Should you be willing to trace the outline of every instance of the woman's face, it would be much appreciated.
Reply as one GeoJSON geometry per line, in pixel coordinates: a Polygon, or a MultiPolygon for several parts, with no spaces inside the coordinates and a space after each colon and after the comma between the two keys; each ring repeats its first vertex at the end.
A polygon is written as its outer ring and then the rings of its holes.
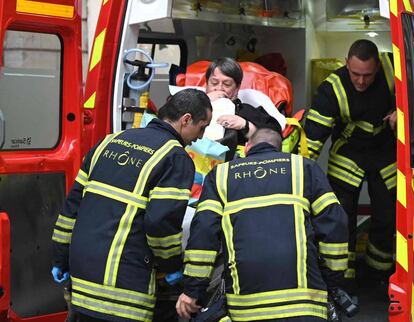
{"type": "Polygon", "coordinates": [[[206,94],[216,91],[220,91],[224,93],[226,97],[232,100],[236,99],[238,92],[239,88],[233,78],[230,77],[223,74],[217,66],[213,71],[207,81],[206,88],[206,94]]]}

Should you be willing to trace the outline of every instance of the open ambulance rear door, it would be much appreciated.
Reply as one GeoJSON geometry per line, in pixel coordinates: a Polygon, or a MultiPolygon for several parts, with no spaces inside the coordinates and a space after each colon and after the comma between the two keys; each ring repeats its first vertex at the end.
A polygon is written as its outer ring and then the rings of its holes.
{"type": "Polygon", "coordinates": [[[51,238],[54,224],[64,197],[74,180],[81,162],[80,146],[82,117],[80,103],[82,99],[81,48],[81,0],[1,0],[0,5],[0,212],[0,321],[23,321],[30,318],[30,321],[64,321],[66,304],[63,298],[63,288],[54,282],[50,273],[52,261],[52,245],[51,238]]]}
{"type": "Polygon", "coordinates": [[[390,14],[393,52],[394,56],[395,78],[397,105],[397,183],[396,252],[396,273],[390,278],[389,293],[391,303],[389,307],[389,321],[398,322],[413,321],[414,308],[413,295],[413,230],[414,208],[413,178],[414,158],[413,150],[414,138],[414,10],[414,0],[390,0],[390,14]]]}

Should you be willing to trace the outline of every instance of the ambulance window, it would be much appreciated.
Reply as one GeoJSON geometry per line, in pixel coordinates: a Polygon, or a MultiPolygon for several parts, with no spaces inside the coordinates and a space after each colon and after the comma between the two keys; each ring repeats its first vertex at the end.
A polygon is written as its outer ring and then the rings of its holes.
{"type": "Polygon", "coordinates": [[[407,85],[407,89],[409,108],[410,136],[411,146],[411,167],[414,168],[414,16],[406,14],[402,14],[402,20],[404,35],[404,44],[406,63],[407,85]]]}
{"type": "Polygon", "coordinates": [[[60,101],[62,45],[59,37],[55,35],[30,32],[26,32],[7,30],[3,47],[4,66],[0,72],[0,108],[4,121],[4,143],[2,149],[7,150],[50,149],[57,145],[60,132],[60,101]]]}

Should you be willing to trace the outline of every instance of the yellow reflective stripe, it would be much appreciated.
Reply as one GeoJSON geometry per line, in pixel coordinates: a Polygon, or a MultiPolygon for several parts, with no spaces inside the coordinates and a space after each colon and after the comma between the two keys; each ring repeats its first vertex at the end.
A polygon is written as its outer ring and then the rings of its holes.
{"type": "Polygon", "coordinates": [[[398,47],[396,45],[392,44],[393,53],[394,65],[394,73],[395,77],[401,81],[402,80],[401,67],[401,62],[400,51],[398,47]]]}
{"type": "Polygon", "coordinates": [[[83,186],[85,186],[88,180],[88,174],[81,169],[80,168],[77,176],[75,179],[75,181],[76,181],[83,186]]]}
{"type": "Polygon", "coordinates": [[[408,265],[409,261],[408,256],[408,245],[407,240],[397,229],[396,238],[396,250],[397,254],[396,258],[397,262],[401,265],[406,272],[408,272],[408,265]]]}
{"type": "Polygon", "coordinates": [[[165,199],[184,200],[189,200],[190,194],[190,190],[188,189],[182,189],[171,187],[155,187],[154,189],[150,191],[149,195],[149,199],[165,199]]]}
{"type": "Polygon", "coordinates": [[[147,198],[133,194],[132,192],[113,186],[100,182],[92,180],[87,183],[85,189],[86,192],[98,194],[105,197],[115,200],[138,207],[138,208],[145,209],[148,201],[147,198]]]}
{"type": "Polygon", "coordinates": [[[74,14],[74,6],[68,5],[50,3],[42,1],[20,0],[16,0],[16,12],[42,15],[58,17],[63,18],[73,18],[74,14]]]}
{"type": "Polygon", "coordinates": [[[226,204],[227,202],[227,187],[228,171],[228,167],[229,167],[228,163],[223,163],[225,164],[221,164],[217,165],[216,179],[218,193],[223,203],[226,204]]]}
{"type": "Polygon", "coordinates": [[[64,216],[60,214],[59,214],[58,218],[55,224],[56,226],[69,230],[73,230],[76,220],[76,219],[64,216]]]}
{"type": "Polygon", "coordinates": [[[228,316],[226,316],[222,318],[217,322],[231,322],[232,321],[228,316]]]}
{"type": "Polygon", "coordinates": [[[356,126],[369,133],[374,133],[374,128],[373,124],[372,124],[368,122],[364,121],[360,120],[362,121],[355,121],[354,123],[356,126]]]}
{"type": "MultiPolygon", "coordinates": [[[[132,204],[128,204],[124,213],[121,218],[118,228],[111,245],[106,264],[104,279],[104,284],[114,286],[116,282],[120,259],[127,237],[128,236],[138,208],[132,204]]],[[[180,143],[175,140],[170,140],[154,153],[148,161],[143,166],[132,194],[135,195],[142,196],[145,188],[146,183],[150,175],[152,170],[165,156],[168,153],[175,147],[181,147],[180,143]]],[[[160,253],[159,256],[163,258],[169,258],[178,251],[174,249],[160,253]]]]}
{"type": "Polygon", "coordinates": [[[282,290],[254,293],[243,295],[239,295],[228,293],[226,295],[227,303],[232,306],[252,306],[268,304],[275,303],[279,303],[295,301],[301,301],[310,300],[310,301],[326,303],[327,301],[327,292],[322,290],[311,289],[305,288],[299,288],[295,289],[284,289],[282,290]]]}
{"type": "Polygon", "coordinates": [[[382,262],[378,261],[367,254],[365,254],[365,260],[367,264],[371,267],[381,271],[385,271],[389,270],[393,267],[393,263],[391,262],[382,262]]]}
{"type": "Polygon", "coordinates": [[[394,72],[392,64],[390,59],[388,53],[384,52],[381,52],[379,56],[380,56],[381,64],[383,68],[387,83],[390,91],[392,92],[394,89],[394,72]]]}
{"type": "Polygon", "coordinates": [[[200,212],[209,210],[216,213],[221,216],[223,215],[223,207],[219,201],[208,199],[198,204],[196,212],[198,213],[200,212]]]}
{"type": "Polygon", "coordinates": [[[395,174],[394,176],[385,181],[385,183],[387,187],[388,190],[390,190],[396,187],[397,183],[397,177],[395,174]]]}
{"type": "Polygon", "coordinates": [[[74,291],[72,291],[72,296],[71,301],[74,305],[90,310],[90,311],[104,313],[110,315],[126,318],[140,321],[151,322],[153,314],[150,310],[139,309],[128,305],[124,305],[120,304],[93,298],[89,298],[85,296],[74,291]]]}
{"type": "Polygon", "coordinates": [[[348,253],[348,243],[331,243],[319,242],[319,250],[321,254],[328,255],[347,255],[348,253]]]}
{"type": "Polygon", "coordinates": [[[320,151],[320,150],[323,146],[323,142],[316,140],[312,140],[308,138],[307,139],[308,147],[318,152],[320,151]]]}
{"type": "Polygon", "coordinates": [[[348,141],[341,137],[339,137],[332,146],[330,152],[330,156],[329,156],[330,158],[332,154],[336,154],[341,147],[348,142],[348,141]]]}
{"type": "Polygon", "coordinates": [[[107,135],[105,138],[99,145],[96,149],[92,157],[89,169],[89,175],[87,176],[90,176],[96,163],[102,152],[104,148],[108,145],[111,140],[119,135],[124,132],[117,132],[119,133],[115,133],[107,135]]]}
{"type": "Polygon", "coordinates": [[[138,178],[137,183],[135,187],[134,192],[140,195],[143,195],[146,183],[152,170],[164,157],[167,154],[175,147],[182,147],[178,141],[174,140],[170,140],[163,146],[153,154],[149,160],[145,163],[138,178]]]}
{"type": "Polygon", "coordinates": [[[95,107],[96,91],[85,101],[85,102],[83,107],[86,108],[93,109],[95,107]]]}
{"type": "Polygon", "coordinates": [[[211,274],[213,270],[213,266],[209,265],[208,266],[194,265],[190,264],[186,264],[185,266],[184,273],[182,274],[193,277],[206,278],[210,278],[211,274]]]}
{"type": "MultiPolygon", "coordinates": [[[[307,241],[305,229],[304,225],[305,219],[303,210],[304,208],[299,206],[298,204],[294,204],[295,235],[297,252],[297,279],[299,288],[307,288],[307,267],[306,263],[307,259],[307,252],[306,245],[307,241]]],[[[299,197],[299,198],[303,198],[304,188],[303,177],[304,179],[303,161],[303,157],[292,154],[291,157],[292,189],[292,194],[299,197]]],[[[309,208],[309,200],[308,203],[309,208]]]]}
{"type": "Polygon", "coordinates": [[[236,266],[236,262],[233,238],[233,229],[229,215],[224,215],[222,218],[222,229],[225,236],[226,244],[227,249],[229,258],[228,259],[228,263],[230,272],[233,282],[233,292],[238,295],[240,291],[239,280],[236,266]]]}
{"type": "Polygon", "coordinates": [[[182,237],[182,232],[179,232],[179,233],[167,236],[161,237],[155,237],[147,235],[146,234],[148,245],[151,247],[167,247],[175,245],[181,245],[182,237]]]}
{"type": "Polygon", "coordinates": [[[309,109],[306,119],[308,119],[325,126],[330,128],[332,127],[334,122],[334,118],[325,116],[321,114],[317,111],[313,109],[309,109]]]}
{"type": "Polygon", "coordinates": [[[383,259],[388,260],[386,259],[392,260],[393,258],[393,254],[391,253],[384,252],[380,250],[375,246],[368,240],[367,246],[367,250],[374,255],[375,255],[383,259]]]}
{"type": "Polygon", "coordinates": [[[331,162],[335,163],[340,166],[361,177],[364,177],[365,173],[365,171],[358,166],[354,161],[350,159],[335,153],[331,153],[329,157],[329,162],[331,162]]]}
{"type": "Polygon", "coordinates": [[[109,286],[103,285],[96,283],[84,280],[73,276],[71,276],[72,282],[72,289],[75,291],[81,291],[82,293],[100,297],[109,300],[122,301],[134,304],[137,304],[145,306],[149,308],[153,308],[155,304],[155,297],[151,295],[135,291],[109,286]]]}
{"type": "Polygon", "coordinates": [[[406,178],[404,174],[398,169],[397,170],[397,199],[402,205],[405,209],[407,206],[407,199],[406,182],[406,178]]]}
{"type": "Polygon", "coordinates": [[[391,176],[395,177],[396,180],[396,176],[397,166],[396,162],[393,163],[380,170],[381,177],[385,180],[391,176]]]}
{"type": "Polygon", "coordinates": [[[185,253],[184,258],[184,262],[197,262],[214,263],[216,259],[217,253],[217,251],[205,250],[186,250],[185,253]]]}
{"type": "Polygon", "coordinates": [[[52,237],[52,240],[63,244],[70,244],[72,235],[72,232],[65,232],[55,229],[54,229],[52,237]]]}
{"type": "Polygon", "coordinates": [[[264,207],[278,205],[293,205],[298,206],[309,212],[310,212],[310,208],[309,201],[305,198],[297,195],[291,194],[273,194],[269,195],[254,197],[244,198],[239,200],[228,202],[224,209],[224,215],[227,215],[239,212],[239,211],[247,209],[264,207]]]}
{"type": "Polygon", "coordinates": [[[357,177],[352,174],[329,163],[328,164],[328,175],[332,176],[353,186],[358,187],[359,187],[362,181],[362,178],[357,177]]]}
{"type": "Polygon", "coordinates": [[[397,0],[390,0],[389,4],[390,6],[390,11],[396,18],[398,14],[397,0]]]}
{"type": "Polygon", "coordinates": [[[176,256],[181,255],[182,251],[182,249],[181,245],[175,247],[167,249],[163,249],[153,248],[151,249],[154,255],[161,258],[166,259],[176,256]]]}
{"type": "Polygon", "coordinates": [[[330,269],[334,271],[344,271],[347,269],[348,265],[348,259],[346,258],[333,259],[331,258],[324,258],[326,266],[330,269]]]}
{"type": "Polygon", "coordinates": [[[331,74],[326,80],[327,81],[331,84],[336,96],[338,103],[342,120],[346,123],[351,122],[351,120],[349,108],[347,95],[339,76],[335,74],[331,74]]]}
{"type": "Polygon", "coordinates": [[[352,269],[347,269],[345,272],[344,277],[347,279],[354,279],[356,277],[355,270],[356,269],[350,268],[352,269]]]}
{"type": "Polygon", "coordinates": [[[302,304],[294,304],[271,307],[251,309],[237,310],[229,308],[230,315],[233,321],[251,321],[269,319],[279,319],[291,317],[306,316],[314,316],[319,317],[323,319],[327,319],[327,310],[325,305],[309,304],[302,304]]]}
{"type": "Polygon", "coordinates": [[[321,212],[328,206],[332,204],[338,203],[339,205],[339,202],[336,196],[333,192],[329,192],[320,196],[317,200],[313,202],[311,206],[313,215],[317,215],[321,212]]]}
{"type": "Polygon", "coordinates": [[[101,60],[103,49],[104,39],[105,41],[106,28],[102,30],[98,36],[96,36],[93,47],[90,62],[89,71],[91,71],[101,60]]]}
{"type": "Polygon", "coordinates": [[[405,125],[404,112],[399,108],[397,108],[397,137],[399,141],[403,144],[405,144],[405,125]]]}
{"type": "Polygon", "coordinates": [[[404,4],[405,11],[408,11],[409,13],[413,13],[412,6],[411,8],[410,0],[403,0],[403,4],[404,4]]]}
{"type": "Polygon", "coordinates": [[[150,277],[149,287],[148,290],[148,294],[150,295],[154,295],[156,291],[156,270],[154,269],[152,269],[150,277]]]}
{"type": "MultiPolygon", "coordinates": [[[[235,254],[233,238],[233,229],[229,215],[223,215],[221,223],[223,232],[225,237],[227,250],[228,254],[228,262],[230,273],[233,283],[232,287],[235,294],[239,294],[240,290],[239,281],[236,265],[236,261],[235,254]]],[[[227,205],[227,188],[228,172],[229,164],[227,163],[217,165],[216,179],[217,189],[220,197],[224,205],[225,209],[227,205]]]]}

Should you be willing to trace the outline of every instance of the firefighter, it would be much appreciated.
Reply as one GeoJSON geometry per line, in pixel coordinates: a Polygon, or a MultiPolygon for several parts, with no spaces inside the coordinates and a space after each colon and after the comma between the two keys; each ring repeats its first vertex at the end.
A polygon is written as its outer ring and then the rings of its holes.
{"type": "Polygon", "coordinates": [[[60,282],[70,273],[72,285],[72,304],[80,316],[80,321],[152,321],[155,300],[155,276],[158,271],[169,273],[175,272],[182,267],[181,227],[194,177],[194,164],[183,147],[202,136],[211,119],[211,105],[206,93],[193,89],[186,89],[171,97],[159,111],[159,119],[153,119],[145,129],[132,129],[108,135],[86,155],[72,188],[58,217],[53,234],[54,248],[54,265],[52,273],[56,281],[60,282]]]}
{"type": "Polygon", "coordinates": [[[332,73],[319,87],[307,116],[305,128],[309,150],[313,159],[317,159],[324,143],[330,135],[332,142],[329,154],[328,167],[328,177],[331,185],[349,218],[349,265],[345,274],[350,292],[355,292],[357,285],[355,281],[356,239],[357,209],[359,196],[363,181],[367,181],[372,210],[371,222],[365,258],[369,273],[367,277],[375,277],[375,282],[385,281],[393,270],[393,238],[395,230],[396,176],[396,142],[394,132],[396,123],[395,100],[393,86],[392,63],[387,55],[379,56],[377,47],[373,42],[363,39],[354,42],[350,47],[345,66],[332,73]]]}
{"type": "Polygon", "coordinates": [[[304,321],[323,321],[327,319],[327,290],[336,290],[340,285],[347,262],[347,218],[336,197],[330,188],[325,175],[315,162],[297,155],[279,152],[281,145],[281,134],[269,129],[258,129],[246,144],[247,157],[220,164],[207,175],[201,198],[191,225],[189,241],[185,253],[184,290],[176,304],[178,315],[187,318],[199,309],[198,300],[202,299],[210,280],[217,254],[222,246],[226,265],[224,270],[225,290],[229,317],[234,321],[282,320],[288,317],[291,322],[304,321]]]}

